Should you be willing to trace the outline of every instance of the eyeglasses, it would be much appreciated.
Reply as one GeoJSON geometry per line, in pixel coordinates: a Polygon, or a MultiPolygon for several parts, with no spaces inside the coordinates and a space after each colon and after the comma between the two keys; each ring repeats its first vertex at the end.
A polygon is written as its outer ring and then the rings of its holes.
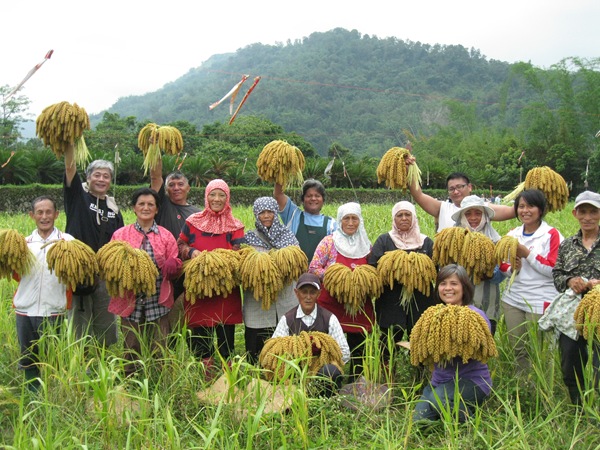
{"type": "Polygon", "coordinates": [[[466,184],[461,184],[457,185],[450,187],[447,189],[448,193],[451,193],[455,191],[462,190],[468,185],[466,184]]]}

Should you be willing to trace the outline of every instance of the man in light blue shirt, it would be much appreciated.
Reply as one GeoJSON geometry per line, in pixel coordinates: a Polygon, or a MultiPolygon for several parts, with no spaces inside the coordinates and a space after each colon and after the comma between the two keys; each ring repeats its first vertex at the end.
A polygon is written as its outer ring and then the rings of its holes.
{"type": "Polygon", "coordinates": [[[321,210],[324,204],[325,198],[325,189],[323,185],[320,181],[313,179],[307,179],[302,186],[302,192],[301,199],[304,211],[303,211],[284,193],[283,186],[276,183],[274,187],[274,198],[277,200],[282,221],[296,236],[300,244],[301,248],[307,256],[309,264],[319,243],[324,237],[333,233],[337,227],[335,220],[331,217],[321,214],[321,210]]]}

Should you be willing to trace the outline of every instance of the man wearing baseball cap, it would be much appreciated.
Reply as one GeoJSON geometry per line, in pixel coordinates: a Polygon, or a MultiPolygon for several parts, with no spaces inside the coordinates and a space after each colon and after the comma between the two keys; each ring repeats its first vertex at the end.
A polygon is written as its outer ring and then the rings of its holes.
{"type": "MultiPolygon", "coordinates": [[[[300,306],[292,309],[282,316],[276,328],[272,337],[282,337],[299,334],[303,331],[317,331],[329,334],[339,344],[342,354],[342,360],[344,364],[350,360],[350,350],[345,336],[337,317],[327,310],[317,305],[317,300],[321,290],[321,285],[319,277],[311,273],[304,273],[299,277],[294,290],[300,306]]],[[[339,390],[344,375],[335,365],[327,364],[320,369],[316,374],[331,379],[339,390]]]]}
{"type": "MultiPolygon", "coordinates": [[[[564,292],[570,288],[576,294],[583,296],[593,287],[600,283],[600,194],[589,191],[585,191],[576,197],[573,215],[578,221],[581,229],[573,236],[563,241],[560,246],[557,261],[553,271],[554,285],[559,292],[564,292]]],[[[585,392],[590,386],[585,386],[584,369],[589,357],[593,357],[594,377],[594,386],[598,388],[598,369],[600,365],[600,345],[596,340],[593,344],[592,354],[588,355],[588,343],[581,335],[577,334],[574,328],[573,311],[569,310],[571,326],[570,330],[561,330],[559,341],[563,378],[573,404],[581,404],[581,392],[585,392]]]]}

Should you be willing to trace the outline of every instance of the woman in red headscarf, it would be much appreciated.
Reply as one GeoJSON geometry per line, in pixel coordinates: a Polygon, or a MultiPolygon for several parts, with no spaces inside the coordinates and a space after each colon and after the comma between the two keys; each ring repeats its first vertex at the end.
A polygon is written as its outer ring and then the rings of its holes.
{"type": "MultiPolygon", "coordinates": [[[[226,182],[220,179],[210,181],[205,190],[205,210],[188,216],[178,239],[179,255],[183,261],[199,255],[203,250],[226,249],[238,250],[244,241],[244,224],[233,216],[230,204],[230,191],[226,182]]],[[[218,351],[224,359],[228,359],[234,347],[235,324],[242,323],[241,295],[239,289],[235,289],[226,297],[219,296],[208,298],[197,299],[195,303],[185,302],[185,314],[187,325],[191,330],[190,348],[197,357],[202,358],[206,366],[212,365],[214,353],[213,338],[216,333],[218,351]]]]}

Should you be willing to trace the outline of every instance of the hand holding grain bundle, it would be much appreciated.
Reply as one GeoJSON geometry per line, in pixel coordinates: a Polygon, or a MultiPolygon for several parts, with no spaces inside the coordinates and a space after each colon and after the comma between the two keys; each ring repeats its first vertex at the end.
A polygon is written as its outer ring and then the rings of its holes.
{"type": "Polygon", "coordinates": [[[29,249],[25,237],[17,231],[13,229],[4,229],[0,231],[0,277],[11,279],[13,272],[21,276],[27,275],[36,261],[35,257],[29,249]]]}
{"type": "Polygon", "coordinates": [[[427,309],[416,323],[410,335],[411,363],[416,366],[421,364],[428,365],[435,363],[443,364],[451,361],[459,356],[465,365],[471,358],[485,363],[489,358],[498,356],[494,339],[484,318],[479,314],[466,306],[448,305],[440,304],[427,309]]]}
{"type": "Polygon", "coordinates": [[[256,163],[258,176],[264,181],[277,183],[285,187],[291,185],[301,184],[303,179],[302,172],[305,166],[305,159],[300,149],[282,140],[274,140],[266,145],[260,153],[256,163]]]}
{"type": "Polygon", "coordinates": [[[84,130],[90,129],[90,124],[89,117],[84,108],[80,107],[75,103],[71,104],[65,101],[46,107],[38,117],[36,121],[36,134],[43,142],[45,146],[50,146],[52,150],[58,158],[62,157],[70,145],[74,145],[75,149],[74,158],[74,162],[83,167],[91,158],[90,154],[87,148],[83,134],[84,130]]]}
{"type": "Polygon", "coordinates": [[[268,371],[264,376],[270,380],[279,380],[283,378],[286,366],[285,361],[298,360],[301,367],[308,365],[308,371],[310,375],[316,374],[319,369],[327,364],[333,364],[341,370],[343,366],[341,349],[333,337],[325,333],[319,332],[309,332],[303,331],[298,335],[272,338],[267,340],[259,357],[259,364],[268,371]]]}
{"type": "Polygon", "coordinates": [[[74,292],[77,285],[94,285],[95,277],[99,271],[99,267],[95,252],[86,244],[76,239],[69,241],[61,239],[57,241],[48,249],[46,257],[49,270],[54,273],[59,280],[74,292]]]}
{"type": "Polygon", "coordinates": [[[124,297],[127,293],[152,295],[156,294],[156,281],[159,274],[156,266],[148,254],[143,250],[131,246],[128,242],[115,240],[108,243],[101,247],[97,254],[100,276],[106,283],[107,291],[111,297],[124,297]]]}
{"type": "Polygon", "coordinates": [[[142,128],[138,135],[138,146],[144,155],[144,163],[143,161],[144,174],[147,174],[148,169],[153,169],[157,165],[161,158],[161,150],[170,155],[177,155],[183,150],[183,139],[180,131],[176,128],[172,126],[160,126],[154,123],[149,123],[142,128]]]}
{"type": "Polygon", "coordinates": [[[411,184],[421,184],[421,172],[416,163],[406,164],[406,158],[411,155],[409,149],[398,147],[393,147],[384,154],[377,168],[378,183],[385,181],[386,186],[392,189],[401,189],[406,190],[411,184]]]}

